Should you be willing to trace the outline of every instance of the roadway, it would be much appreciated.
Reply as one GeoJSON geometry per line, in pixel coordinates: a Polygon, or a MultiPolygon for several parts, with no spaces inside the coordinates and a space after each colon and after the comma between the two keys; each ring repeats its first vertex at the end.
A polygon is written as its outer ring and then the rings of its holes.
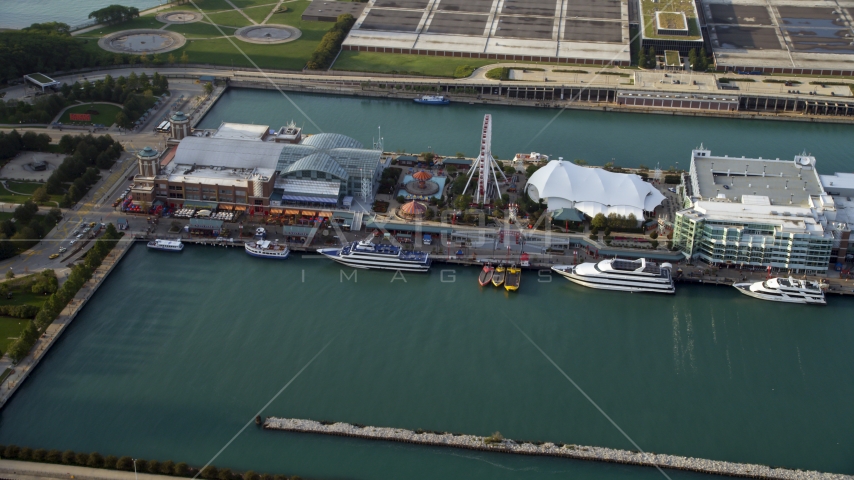
{"type": "MultiPolygon", "coordinates": [[[[108,74],[114,77],[145,73],[150,76],[156,72],[167,75],[185,75],[194,79],[200,76],[210,76],[246,81],[272,81],[279,83],[291,81],[324,83],[331,82],[387,82],[391,79],[429,85],[466,85],[502,82],[486,78],[486,72],[493,68],[507,67],[516,69],[512,76],[515,85],[553,87],[559,85],[575,85],[609,87],[623,85],[634,90],[650,90],[679,93],[707,91],[733,92],[719,89],[717,80],[722,77],[742,79],[737,84],[740,92],[783,96],[799,96],[788,91],[801,91],[802,96],[814,91],[818,96],[841,97],[852,97],[852,91],[847,86],[830,86],[810,85],[809,81],[821,81],[816,77],[741,75],[715,73],[675,72],[567,65],[543,65],[512,63],[499,63],[476,69],[471,76],[462,79],[409,77],[403,76],[359,74],[335,74],[275,72],[212,66],[134,67],[127,67],[52,77],[57,81],[69,83],[86,80],[93,81],[102,79],[108,74]],[[792,87],[786,87],[781,81],[801,82],[792,87]],[[539,69],[521,72],[526,67],[539,69]],[[682,78],[678,84],[671,81],[675,78],[682,78]],[[774,80],[770,84],[764,80],[774,80]]],[[[30,99],[33,92],[20,85],[0,90],[6,93],[5,99],[30,99]]],[[[826,79],[830,83],[838,80],[826,79]]]]}

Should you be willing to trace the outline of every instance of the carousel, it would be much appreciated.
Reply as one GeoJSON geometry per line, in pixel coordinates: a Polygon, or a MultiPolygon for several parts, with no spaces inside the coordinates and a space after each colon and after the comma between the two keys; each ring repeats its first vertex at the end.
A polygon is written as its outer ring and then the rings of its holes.
{"type": "Polygon", "coordinates": [[[433,175],[426,171],[418,171],[412,175],[413,180],[405,184],[404,188],[409,196],[417,198],[421,197],[425,198],[434,195],[439,191],[439,186],[437,182],[432,181],[433,175]]]}
{"type": "Polygon", "coordinates": [[[428,207],[414,200],[412,200],[401,206],[398,210],[398,216],[407,220],[419,220],[423,219],[428,207]]]}

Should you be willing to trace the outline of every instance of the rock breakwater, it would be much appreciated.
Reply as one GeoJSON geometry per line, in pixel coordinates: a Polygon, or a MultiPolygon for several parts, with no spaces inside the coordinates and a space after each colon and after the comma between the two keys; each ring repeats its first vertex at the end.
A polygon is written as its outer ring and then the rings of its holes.
{"type": "Polygon", "coordinates": [[[509,439],[496,440],[489,437],[461,434],[414,431],[404,429],[355,425],[339,422],[334,423],[300,419],[269,417],[262,424],[267,429],[354,437],[366,439],[394,441],[435,446],[441,446],[494,452],[558,457],[692,471],[703,473],[763,479],[796,480],[854,480],[854,476],[838,474],[770,467],[766,466],[704,459],[646,452],[642,453],[617,449],[546,442],[542,443],[517,442],[509,439]]]}

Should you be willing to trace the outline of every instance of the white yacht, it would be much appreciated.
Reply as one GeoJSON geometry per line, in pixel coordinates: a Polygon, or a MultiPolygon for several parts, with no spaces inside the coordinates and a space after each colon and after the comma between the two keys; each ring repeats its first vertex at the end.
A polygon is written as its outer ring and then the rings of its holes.
{"type": "Polygon", "coordinates": [[[673,294],[675,289],[671,274],[672,265],[668,263],[657,265],[649,262],[645,259],[632,260],[618,259],[608,260],[592,263],[584,263],[575,266],[569,265],[553,265],[552,270],[577,284],[592,288],[633,292],[648,292],[673,294]]]}
{"type": "Polygon", "coordinates": [[[326,248],[318,249],[318,253],[337,262],[351,267],[365,269],[380,269],[419,272],[427,272],[431,265],[431,260],[426,252],[412,251],[406,251],[396,246],[381,244],[373,244],[370,237],[368,239],[352,243],[341,248],[326,248]]]}
{"type": "Polygon", "coordinates": [[[281,245],[274,241],[264,240],[257,241],[244,243],[246,253],[252,256],[263,258],[282,259],[286,259],[290,253],[289,248],[285,245],[281,245]]]}
{"type": "Polygon", "coordinates": [[[167,240],[155,239],[147,243],[147,248],[157,250],[179,252],[183,250],[184,244],[179,240],[167,240]]]}
{"type": "Polygon", "coordinates": [[[756,282],[737,283],[732,285],[744,294],[756,298],[772,301],[805,304],[826,304],[825,295],[820,284],[816,282],[790,278],[771,278],[764,281],[756,282]]]}

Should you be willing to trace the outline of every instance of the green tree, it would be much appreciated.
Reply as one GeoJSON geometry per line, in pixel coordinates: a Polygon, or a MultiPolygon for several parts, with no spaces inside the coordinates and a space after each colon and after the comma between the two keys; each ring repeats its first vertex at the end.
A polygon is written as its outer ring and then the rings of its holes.
{"type": "Polygon", "coordinates": [[[103,468],[104,464],[104,457],[97,452],[90,453],[87,461],[86,466],[94,468],[103,468]]]}
{"type": "Polygon", "coordinates": [[[32,459],[33,461],[38,462],[42,462],[46,461],[47,451],[46,449],[37,449],[33,451],[32,459]]]}
{"type": "Polygon", "coordinates": [[[185,462],[180,462],[175,465],[173,471],[173,475],[180,477],[185,477],[189,476],[189,467],[185,462]]]}
{"type": "Polygon", "coordinates": [[[607,219],[603,213],[598,213],[591,219],[591,227],[596,229],[601,230],[607,227],[608,223],[607,219]]]}
{"type": "Polygon", "coordinates": [[[432,152],[424,152],[420,154],[422,155],[421,156],[427,164],[431,163],[434,160],[435,156],[432,152]]]}
{"type": "Polygon", "coordinates": [[[189,57],[186,51],[184,51],[181,56],[180,58],[180,62],[185,65],[189,62],[189,57]]]}
{"type": "Polygon", "coordinates": [[[74,462],[75,456],[74,452],[70,450],[67,450],[63,452],[61,456],[61,460],[62,464],[68,465],[72,465],[74,462]]]}
{"type": "Polygon", "coordinates": [[[45,456],[45,461],[49,463],[54,463],[56,464],[62,462],[62,455],[57,449],[49,450],[45,456]]]}
{"type": "Polygon", "coordinates": [[[33,193],[32,198],[33,202],[38,204],[42,204],[48,202],[50,198],[48,193],[46,187],[38,187],[33,193]]]}
{"type": "Polygon", "coordinates": [[[78,453],[75,455],[74,464],[82,466],[86,466],[89,460],[89,454],[81,452],[82,453],[78,453]]]}
{"type": "Polygon", "coordinates": [[[133,461],[131,457],[127,456],[123,456],[117,459],[116,465],[116,469],[120,470],[131,471],[133,470],[133,461]]]}
{"type": "Polygon", "coordinates": [[[638,53],[638,66],[641,68],[647,68],[648,62],[646,51],[642,48],[641,47],[638,53]]]}
{"type": "Polygon", "coordinates": [[[3,450],[2,457],[6,459],[16,459],[21,448],[16,445],[9,445],[3,450]]]}
{"type": "Polygon", "coordinates": [[[212,480],[216,480],[218,477],[218,472],[217,468],[212,465],[208,465],[201,470],[200,475],[205,479],[212,480]]]}
{"type": "Polygon", "coordinates": [[[586,160],[582,159],[576,159],[572,161],[577,165],[582,166],[588,165],[588,163],[586,160]]]}
{"type": "Polygon", "coordinates": [[[203,87],[205,94],[210,95],[211,95],[214,89],[214,87],[212,83],[210,82],[206,82],[203,87]]]}
{"type": "Polygon", "coordinates": [[[165,475],[170,475],[174,470],[175,464],[172,460],[167,460],[160,465],[160,472],[165,475]]]}
{"type": "Polygon", "coordinates": [[[654,47],[650,47],[649,49],[648,60],[648,68],[652,69],[656,69],[657,63],[656,52],[654,47]]]}
{"type": "Polygon", "coordinates": [[[33,450],[29,447],[25,447],[21,448],[18,454],[18,459],[24,461],[28,461],[32,459],[33,454],[33,450]]]}
{"type": "Polygon", "coordinates": [[[212,478],[216,478],[219,480],[231,480],[232,474],[231,470],[227,468],[226,468],[219,470],[218,474],[214,477],[212,478]]]}
{"type": "Polygon", "coordinates": [[[244,473],[242,477],[242,480],[259,480],[257,475],[254,471],[250,470],[244,473]]]}
{"type": "Polygon", "coordinates": [[[5,278],[8,280],[12,279],[16,276],[15,275],[12,269],[9,269],[5,274],[5,278]]]}
{"type": "Polygon", "coordinates": [[[104,464],[104,468],[109,469],[116,469],[116,464],[117,466],[118,459],[116,456],[112,455],[107,455],[109,456],[105,457],[104,464]]]}

